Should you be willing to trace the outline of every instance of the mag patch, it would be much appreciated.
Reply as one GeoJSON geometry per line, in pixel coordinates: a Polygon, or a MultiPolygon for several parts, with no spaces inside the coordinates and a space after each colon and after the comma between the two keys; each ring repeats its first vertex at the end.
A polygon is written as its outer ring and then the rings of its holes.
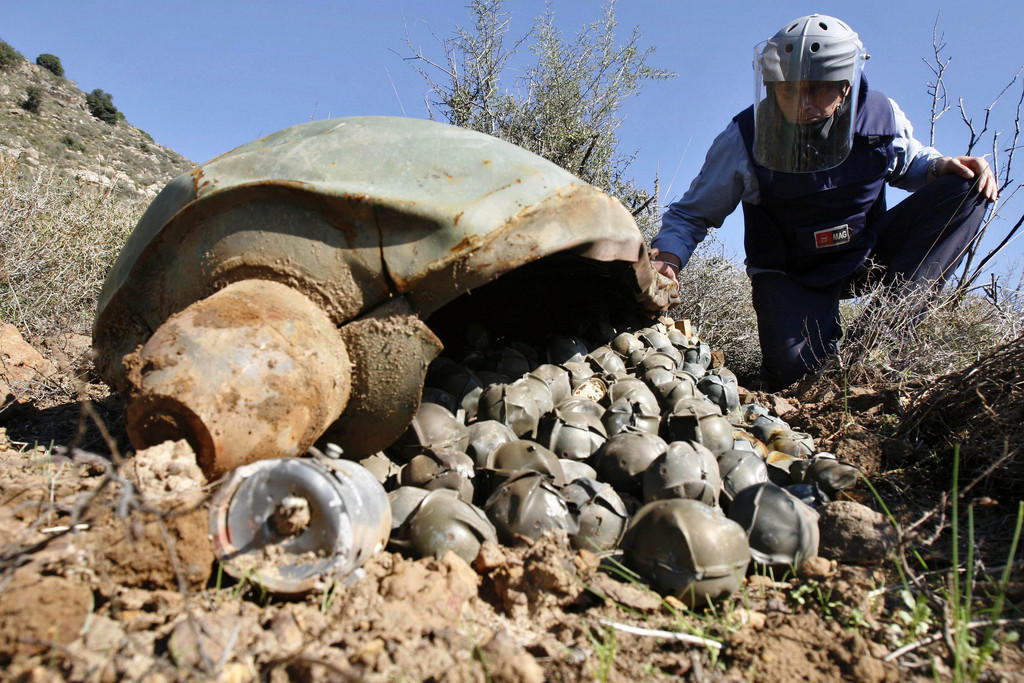
{"type": "Polygon", "coordinates": [[[839,226],[824,229],[814,232],[815,247],[819,249],[850,243],[850,229],[847,223],[839,226]]]}

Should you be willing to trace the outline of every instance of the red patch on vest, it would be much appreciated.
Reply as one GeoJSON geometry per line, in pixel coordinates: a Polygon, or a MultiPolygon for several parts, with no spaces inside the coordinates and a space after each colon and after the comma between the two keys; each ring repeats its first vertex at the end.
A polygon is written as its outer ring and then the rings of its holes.
{"type": "Polygon", "coordinates": [[[848,224],[844,224],[836,227],[819,230],[814,233],[815,244],[816,248],[826,248],[843,244],[849,243],[850,239],[850,230],[848,224]]]}

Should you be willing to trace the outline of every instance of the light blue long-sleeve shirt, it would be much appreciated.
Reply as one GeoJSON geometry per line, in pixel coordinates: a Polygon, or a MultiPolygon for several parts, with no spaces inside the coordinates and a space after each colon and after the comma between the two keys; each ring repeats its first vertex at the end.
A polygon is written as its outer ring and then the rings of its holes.
{"type": "MultiPolygon", "coordinates": [[[[758,181],[738,125],[735,121],[731,121],[724,131],[716,137],[707,154],[702,169],[682,198],[670,204],[662,219],[660,230],[651,245],[661,251],[676,255],[684,266],[711,228],[720,227],[728,215],[734,211],[740,202],[759,203],[758,181]]],[[[893,141],[894,154],[887,170],[886,182],[894,187],[912,192],[926,185],[929,161],[942,155],[933,147],[925,146],[914,137],[912,125],[897,104],[890,97],[897,133],[893,141]]]]}

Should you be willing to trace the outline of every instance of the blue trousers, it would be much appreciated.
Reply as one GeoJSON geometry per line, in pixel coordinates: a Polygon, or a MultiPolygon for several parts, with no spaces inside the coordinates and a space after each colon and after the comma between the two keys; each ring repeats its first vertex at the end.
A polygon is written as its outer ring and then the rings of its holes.
{"type": "Polygon", "coordinates": [[[760,273],[752,276],[752,300],[757,317],[762,358],[761,377],[769,389],[781,388],[818,369],[836,350],[842,331],[839,313],[839,300],[856,294],[869,278],[889,285],[903,283],[913,286],[938,288],[957,267],[980,226],[987,209],[987,202],[972,188],[972,182],[954,175],[947,175],[936,179],[879,217],[878,242],[868,257],[878,268],[853,274],[825,287],[810,287],[799,284],[783,273],[760,273]]]}

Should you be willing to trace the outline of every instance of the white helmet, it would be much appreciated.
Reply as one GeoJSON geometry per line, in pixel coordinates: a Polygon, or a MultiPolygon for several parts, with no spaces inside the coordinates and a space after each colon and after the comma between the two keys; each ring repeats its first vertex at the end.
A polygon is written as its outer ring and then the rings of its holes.
{"type": "Polygon", "coordinates": [[[868,57],[857,33],[841,20],[827,15],[813,14],[793,20],[775,34],[771,39],[760,44],[756,49],[762,77],[764,82],[789,81],[845,81],[852,84],[858,80],[864,62],[868,57]]]}
{"type": "Polygon", "coordinates": [[[754,157],[759,164],[774,170],[793,173],[821,171],[839,165],[847,158],[851,147],[863,64],[869,57],[857,34],[843,21],[827,15],[813,14],[792,20],[771,38],[755,46],[755,120],[754,157]],[[816,88],[835,94],[839,99],[824,95],[831,104],[806,121],[799,120],[792,111],[785,113],[777,95],[782,83],[794,84],[794,98],[801,102],[808,92],[816,88]]]}

